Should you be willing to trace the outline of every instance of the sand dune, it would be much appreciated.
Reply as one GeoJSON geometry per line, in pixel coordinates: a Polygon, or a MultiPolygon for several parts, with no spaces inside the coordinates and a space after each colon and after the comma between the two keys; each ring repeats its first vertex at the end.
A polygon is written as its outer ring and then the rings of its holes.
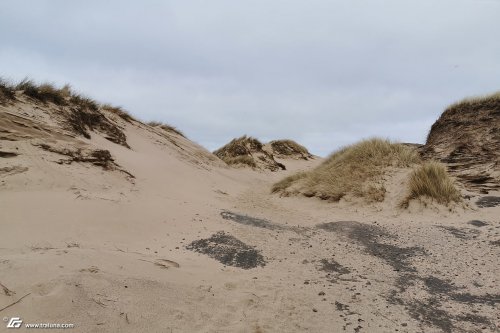
{"type": "Polygon", "coordinates": [[[486,195],[461,187],[464,204],[448,207],[434,203],[411,202],[406,210],[397,205],[406,188],[408,170],[395,170],[383,175],[387,191],[382,201],[364,202],[343,198],[336,203],[299,196],[284,197],[271,193],[271,186],[285,176],[317,167],[323,159],[275,159],[287,168],[278,172],[229,167],[217,157],[180,134],[134,120],[126,120],[115,113],[101,109],[89,111],[97,120],[76,127],[71,124],[72,105],[59,106],[51,102],[40,103],[18,92],[16,99],[0,107],[0,227],[2,238],[0,249],[0,307],[2,317],[20,317],[26,322],[74,323],[74,332],[390,332],[416,332],[497,331],[499,307],[500,193],[492,190],[486,195]]]}
{"type": "Polygon", "coordinates": [[[500,92],[488,96],[466,99],[450,106],[433,125],[429,133],[426,144],[423,148],[426,155],[432,158],[436,158],[447,163],[452,173],[469,188],[486,193],[491,190],[500,190],[500,184],[500,92]]]}
{"type": "Polygon", "coordinates": [[[245,136],[234,139],[227,144],[215,151],[213,153],[230,166],[239,168],[244,167],[249,167],[253,169],[267,170],[274,171],[285,170],[287,166],[275,160],[273,153],[265,148],[264,144],[257,139],[252,137],[245,136]]]}
{"type": "Polygon", "coordinates": [[[315,157],[305,148],[305,147],[292,140],[274,140],[264,145],[263,149],[269,152],[274,156],[278,158],[287,159],[302,159],[307,160],[315,157]]]}

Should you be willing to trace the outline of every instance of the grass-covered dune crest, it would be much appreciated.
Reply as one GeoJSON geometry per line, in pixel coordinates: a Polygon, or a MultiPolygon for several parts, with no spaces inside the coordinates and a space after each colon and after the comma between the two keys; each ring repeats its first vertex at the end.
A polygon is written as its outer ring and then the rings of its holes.
{"type": "Polygon", "coordinates": [[[213,153],[227,164],[227,165],[235,167],[244,166],[259,169],[265,169],[273,171],[281,170],[285,169],[285,166],[274,159],[273,154],[264,149],[264,145],[258,139],[246,135],[232,140],[227,144],[215,151],[213,153]]]}
{"type": "Polygon", "coordinates": [[[316,197],[326,200],[337,201],[347,195],[351,195],[363,198],[367,201],[383,201],[385,196],[385,188],[382,181],[382,177],[388,168],[393,167],[399,168],[407,167],[420,162],[420,157],[415,149],[402,144],[379,138],[371,138],[342,148],[331,154],[322,164],[310,171],[292,175],[273,185],[272,192],[286,195],[299,193],[309,197],[316,197]]]}
{"type": "Polygon", "coordinates": [[[289,158],[296,159],[301,159],[308,160],[314,156],[309,152],[307,148],[297,143],[296,141],[288,139],[282,139],[280,140],[275,140],[271,141],[265,145],[264,149],[267,150],[276,157],[285,159],[289,158]]]}

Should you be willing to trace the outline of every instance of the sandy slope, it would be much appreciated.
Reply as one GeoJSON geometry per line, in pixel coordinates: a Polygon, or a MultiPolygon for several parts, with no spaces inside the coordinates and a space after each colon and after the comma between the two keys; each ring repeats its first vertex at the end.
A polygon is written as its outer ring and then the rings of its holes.
{"type": "MultiPolygon", "coordinates": [[[[0,107],[1,152],[15,152],[19,155],[0,158],[0,227],[2,238],[0,249],[0,283],[9,290],[0,293],[0,309],[29,294],[20,302],[0,312],[1,317],[20,316],[26,322],[75,323],[74,332],[374,332],[442,332],[469,331],[495,332],[500,321],[499,301],[500,206],[479,208],[474,203],[480,196],[472,197],[468,209],[457,207],[451,212],[439,207],[423,208],[414,204],[408,212],[395,209],[395,198],[389,198],[382,204],[369,206],[346,202],[334,204],[303,198],[281,198],[269,193],[270,185],[288,173],[312,167],[320,161],[283,161],[288,171],[264,172],[228,168],[199,146],[175,134],[166,134],[141,124],[112,119],[123,129],[131,149],[112,143],[96,132],[90,140],[69,135],[54,121],[50,109],[34,110],[28,103],[15,107],[0,107]],[[185,248],[192,242],[210,237],[221,230],[256,249],[263,257],[266,265],[248,269],[224,265],[206,255],[185,248]],[[55,163],[65,156],[39,148],[39,142],[60,146],[110,150],[116,164],[111,171],[86,162],[55,163]],[[486,222],[483,226],[468,224],[474,220],[486,222]]],[[[402,189],[403,176],[392,176],[394,189],[402,189]]]]}

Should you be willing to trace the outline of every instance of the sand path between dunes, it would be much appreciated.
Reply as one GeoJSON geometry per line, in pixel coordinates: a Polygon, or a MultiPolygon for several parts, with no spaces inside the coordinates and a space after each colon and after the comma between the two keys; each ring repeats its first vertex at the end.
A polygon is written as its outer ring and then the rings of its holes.
{"type": "Polygon", "coordinates": [[[30,167],[24,176],[18,175],[0,190],[1,245],[0,252],[0,309],[27,295],[20,302],[0,312],[1,317],[20,317],[27,322],[75,323],[74,332],[387,332],[441,332],[474,331],[495,332],[499,317],[500,235],[499,206],[449,212],[443,209],[424,209],[405,212],[396,210],[390,202],[379,205],[363,205],[348,202],[330,203],[299,197],[282,198],[269,193],[270,185],[288,173],[315,165],[302,162],[289,163],[288,172],[274,173],[192,164],[188,155],[175,152],[163,143],[148,138],[136,128],[127,128],[127,138],[132,150],[117,146],[94,134],[90,143],[111,151],[117,163],[136,176],[134,184],[95,168],[77,164],[65,165],[54,171],[54,164],[45,155],[42,160],[30,146],[21,147],[16,163],[30,167]]]}

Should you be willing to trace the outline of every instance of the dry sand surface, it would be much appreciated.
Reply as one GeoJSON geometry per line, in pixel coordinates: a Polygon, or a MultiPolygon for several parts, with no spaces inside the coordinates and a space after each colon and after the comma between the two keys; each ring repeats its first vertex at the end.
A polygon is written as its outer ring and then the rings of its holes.
{"type": "MultiPolygon", "coordinates": [[[[481,194],[470,192],[465,207],[458,205],[451,209],[431,204],[427,207],[413,203],[406,211],[397,207],[396,199],[389,197],[383,202],[369,205],[345,200],[335,203],[301,197],[282,197],[270,194],[271,185],[286,175],[316,166],[321,160],[279,160],[288,170],[275,172],[230,168],[201,147],[179,135],[107,115],[123,132],[130,148],[107,140],[105,134],[94,130],[88,140],[65,129],[57,119],[57,107],[44,107],[23,101],[0,107],[0,310],[0,317],[21,317],[25,323],[74,323],[73,332],[468,332],[497,332],[500,324],[500,193],[481,194]],[[108,150],[113,160],[100,155],[96,151],[108,150]]],[[[395,172],[391,177],[392,186],[396,192],[404,190],[404,178],[395,172]]],[[[0,331],[7,330],[0,322],[0,331]]]]}

